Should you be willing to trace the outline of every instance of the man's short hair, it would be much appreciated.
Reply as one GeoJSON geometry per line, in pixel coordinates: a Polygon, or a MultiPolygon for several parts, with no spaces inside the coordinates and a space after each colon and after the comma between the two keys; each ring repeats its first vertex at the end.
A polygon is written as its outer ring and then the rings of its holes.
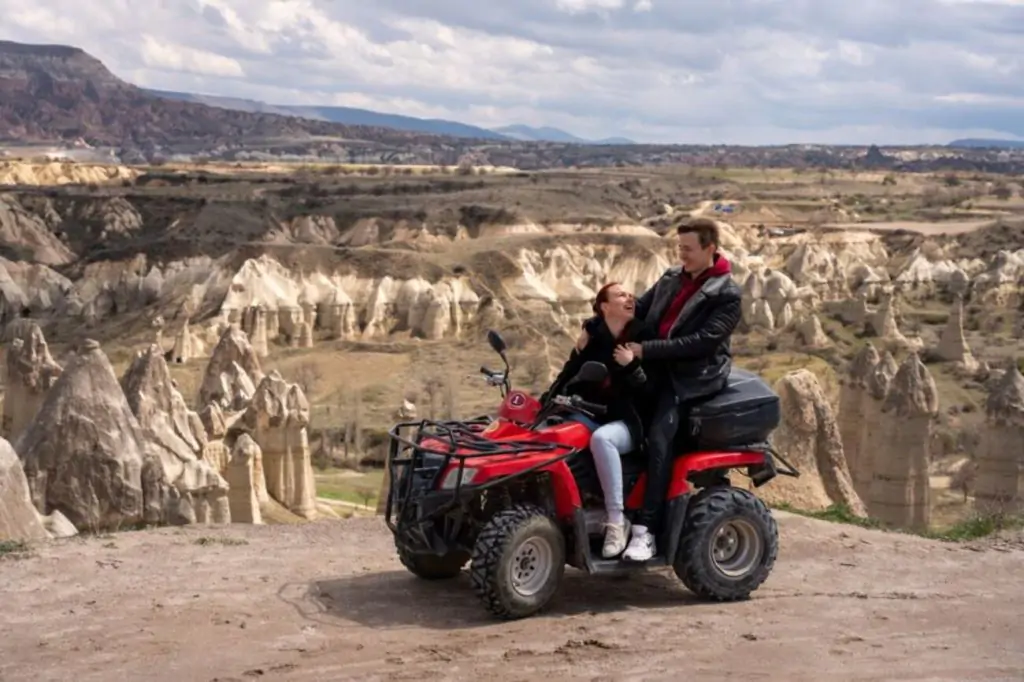
{"type": "Polygon", "coordinates": [[[706,248],[713,244],[716,248],[720,245],[719,236],[719,229],[716,221],[708,218],[696,218],[685,221],[677,227],[677,234],[681,234],[694,233],[698,235],[699,242],[702,248],[706,248]]]}

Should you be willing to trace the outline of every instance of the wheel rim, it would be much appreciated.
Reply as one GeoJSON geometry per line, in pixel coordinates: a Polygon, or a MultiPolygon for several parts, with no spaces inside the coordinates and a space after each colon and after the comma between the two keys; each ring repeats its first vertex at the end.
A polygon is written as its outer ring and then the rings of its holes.
{"type": "Polygon", "coordinates": [[[511,560],[510,580],[512,588],[519,594],[526,597],[532,596],[542,589],[550,574],[553,561],[553,549],[547,541],[541,538],[529,538],[517,548],[511,560]]]}
{"type": "Polygon", "coordinates": [[[763,554],[763,540],[755,527],[747,520],[736,518],[723,521],[713,532],[709,550],[712,562],[717,570],[726,577],[734,579],[741,578],[754,569],[763,554]]]}

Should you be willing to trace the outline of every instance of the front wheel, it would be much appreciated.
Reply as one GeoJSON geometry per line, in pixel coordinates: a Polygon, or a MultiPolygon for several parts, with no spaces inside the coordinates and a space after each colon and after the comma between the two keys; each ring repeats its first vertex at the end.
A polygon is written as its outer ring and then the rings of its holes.
{"type": "Polygon", "coordinates": [[[470,567],[471,580],[478,595],[492,614],[504,619],[522,618],[535,614],[546,606],[557,590],[564,573],[566,553],[564,536],[557,526],[540,508],[529,505],[518,505],[495,514],[480,532],[473,550],[470,567]]]}
{"type": "Polygon", "coordinates": [[[745,599],[766,580],[772,569],[778,553],[778,530],[776,522],[763,502],[749,491],[733,487],[712,488],[696,498],[688,513],[673,566],[675,573],[688,589],[700,597],[717,601],[736,601],[745,599]]]}
{"type": "Polygon", "coordinates": [[[439,580],[450,579],[458,576],[462,568],[469,558],[465,553],[453,552],[443,555],[426,555],[412,554],[397,546],[398,557],[403,566],[419,578],[427,580],[439,580]]]}

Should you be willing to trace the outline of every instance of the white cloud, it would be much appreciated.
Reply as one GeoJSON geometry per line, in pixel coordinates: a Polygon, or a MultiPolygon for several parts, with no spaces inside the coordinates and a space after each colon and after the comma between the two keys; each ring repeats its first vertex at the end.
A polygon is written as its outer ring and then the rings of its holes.
{"type": "Polygon", "coordinates": [[[367,3],[320,0],[0,0],[0,39],[76,44],[104,61],[117,75],[145,86],[260,99],[277,104],[337,104],[411,115],[447,118],[490,127],[512,123],[559,126],[586,137],[626,136],[642,141],[689,142],[939,142],[966,135],[1024,136],[1024,0],[857,0],[756,0],[665,2],[646,0],[519,0],[494,4],[473,0],[377,0],[367,3]]]}
{"type": "Polygon", "coordinates": [[[622,8],[624,4],[624,0],[555,0],[555,6],[561,10],[573,14],[590,11],[597,11],[614,10],[622,8]]]}
{"type": "Polygon", "coordinates": [[[148,34],[142,34],[141,58],[144,64],[155,69],[178,71],[201,75],[244,78],[246,74],[238,61],[209,51],[191,48],[162,40],[148,34]]]}

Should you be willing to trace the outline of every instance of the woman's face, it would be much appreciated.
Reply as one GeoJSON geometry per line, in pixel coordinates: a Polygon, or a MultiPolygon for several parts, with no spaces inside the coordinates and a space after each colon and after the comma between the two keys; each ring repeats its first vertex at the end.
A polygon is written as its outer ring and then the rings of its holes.
{"type": "Polygon", "coordinates": [[[608,300],[600,305],[605,316],[620,319],[630,319],[634,317],[635,311],[635,300],[634,296],[620,285],[615,285],[607,290],[608,300]]]}

